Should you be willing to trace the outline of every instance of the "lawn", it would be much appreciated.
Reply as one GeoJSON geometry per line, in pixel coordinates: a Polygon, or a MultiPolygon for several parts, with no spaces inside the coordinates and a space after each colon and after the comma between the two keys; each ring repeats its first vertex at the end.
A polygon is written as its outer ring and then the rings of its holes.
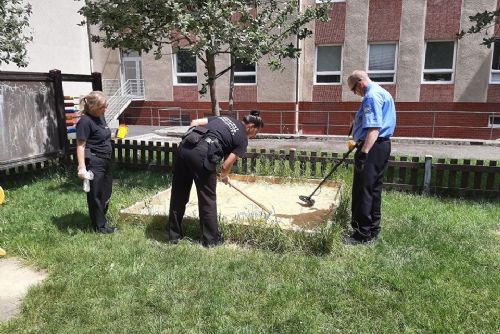
{"type": "Polygon", "coordinates": [[[36,267],[47,269],[50,275],[44,283],[30,290],[23,304],[21,314],[7,323],[0,324],[1,333],[500,333],[500,203],[492,201],[447,199],[392,192],[383,194],[383,236],[374,245],[350,246],[341,244],[342,222],[338,222],[327,235],[330,239],[324,252],[311,251],[303,247],[273,247],[274,243],[247,243],[242,235],[232,238],[232,229],[227,229],[229,239],[237,240],[216,248],[206,249],[196,244],[184,241],[177,245],[166,244],[164,225],[158,222],[141,222],[121,219],[117,211],[170,185],[170,175],[157,173],[116,171],[110,218],[122,231],[114,235],[101,235],[89,232],[85,197],[76,175],[55,171],[37,178],[21,177],[2,185],[6,191],[7,202],[0,208],[0,246],[8,251],[8,255],[20,258],[36,267]]]}

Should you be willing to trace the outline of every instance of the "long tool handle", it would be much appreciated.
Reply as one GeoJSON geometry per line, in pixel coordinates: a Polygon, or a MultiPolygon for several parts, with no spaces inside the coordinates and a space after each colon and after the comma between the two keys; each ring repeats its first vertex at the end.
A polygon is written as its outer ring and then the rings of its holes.
{"type": "Polygon", "coordinates": [[[270,215],[272,214],[272,211],[265,206],[261,203],[252,198],[252,197],[243,191],[243,190],[233,183],[232,183],[230,179],[228,180],[228,184],[239,192],[262,209],[270,215]]]}
{"type": "Polygon", "coordinates": [[[354,149],[356,149],[359,145],[359,141],[357,144],[352,147],[343,155],[342,159],[337,162],[332,169],[323,179],[319,184],[314,190],[309,197],[309,198],[313,196],[316,192],[336,170],[346,159],[354,149]]]}

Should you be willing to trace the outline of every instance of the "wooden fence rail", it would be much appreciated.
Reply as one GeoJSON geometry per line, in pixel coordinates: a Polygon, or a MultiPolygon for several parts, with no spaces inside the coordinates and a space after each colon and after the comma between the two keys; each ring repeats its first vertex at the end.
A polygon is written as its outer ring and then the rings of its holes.
{"type": "MultiPolygon", "coordinates": [[[[434,159],[430,156],[422,157],[391,156],[384,177],[384,189],[394,189],[419,193],[455,195],[456,196],[476,196],[492,198],[500,198],[500,167],[497,161],[488,161],[486,165],[484,160],[434,159]]],[[[233,168],[234,172],[242,174],[277,175],[300,177],[322,178],[344,155],[331,152],[316,152],[296,151],[295,149],[283,150],[250,149],[246,154],[233,168]]],[[[153,142],[121,140],[115,140],[113,144],[113,150],[112,159],[115,165],[133,169],[171,172],[174,162],[178,145],[164,142],[153,142]]],[[[26,171],[38,170],[54,163],[32,165],[0,172],[0,178],[26,171]]],[[[76,140],[71,140],[69,145],[70,161],[76,165],[76,158],[75,154],[76,140]]],[[[345,160],[345,168],[353,164],[352,156],[345,160]]]]}

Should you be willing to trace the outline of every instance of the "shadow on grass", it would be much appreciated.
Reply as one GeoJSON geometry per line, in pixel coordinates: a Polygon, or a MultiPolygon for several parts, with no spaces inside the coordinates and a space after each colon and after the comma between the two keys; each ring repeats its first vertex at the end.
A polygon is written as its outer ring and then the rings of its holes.
{"type": "Polygon", "coordinates": [[[86,215],[81,212],[76,211],[72,213],[58,217],[52,217],[52,222],[61,232],[69,234],[74,234],[78,231],[83,232],[94,232],[90,225],[90,221],[88,215],[86,215]]]}
{"type": "MultiPolygon", "coordinates": [[[[144,224],[146,223],[145,235],[148,239],[152,239],[158,241],[167,243],[169,241],[168,220],[168,216],[154,216],[150,218],[145,218],[144,224]]],[[[196,242],[201,242],[201,236],[200,232],[199,221],[195,219],[189,218],[184,218],[183,221],[182,226],[184,234],[184,237],[188,238],[196,242]]]]}

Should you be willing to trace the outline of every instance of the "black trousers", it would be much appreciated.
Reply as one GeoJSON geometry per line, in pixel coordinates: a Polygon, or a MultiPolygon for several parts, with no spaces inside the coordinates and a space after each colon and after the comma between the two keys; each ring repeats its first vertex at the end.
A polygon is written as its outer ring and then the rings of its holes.
{"type": "Polygon", "coordinates": [[[91,155],[89,159],[86,160],[87,170],[93,171],[94,179],[90,181],[90,190],[87,194],[87,200],[90,218],[92,226],[96,231],[107,227],[107,221],[105,216],[107,212],[112,191],[112,176],[110,160],[101,158],[94,155],[91,155]]]}
{"type": "Polygon", "coordinates": [[[171,194],[169,214],[169,232],[170,240],[177,240],[183,238],[182,221],[185,213],[185,209],[188,202],[193,180],[196,185],[200,223],[202,231],[202,242],[204,246],[216,245],[222,241],[217,220],[216,188],[217,182],[216,172],[207,170],[203,165],[207,155],[209,145],[205,140],[201,140],[195,147],[186,144],[180,146],[174,167],[171,194]]]}
{"type": "MultiPolygon", "coordinates": [[[[351,225],[354,231],[354,238],[367,241],[377,237],[380,232],[381,208],[381,195],[383,183],[383,176],[391,151],[391,142],[387,140],[385,141],[377,141],[369,152],[363,171],[359,171],[354,167],[354,174],[352,190],[352,218],[351,225]]],[[[355,160],[359,159],[359,149],[354,156],[355,160]]]]}

